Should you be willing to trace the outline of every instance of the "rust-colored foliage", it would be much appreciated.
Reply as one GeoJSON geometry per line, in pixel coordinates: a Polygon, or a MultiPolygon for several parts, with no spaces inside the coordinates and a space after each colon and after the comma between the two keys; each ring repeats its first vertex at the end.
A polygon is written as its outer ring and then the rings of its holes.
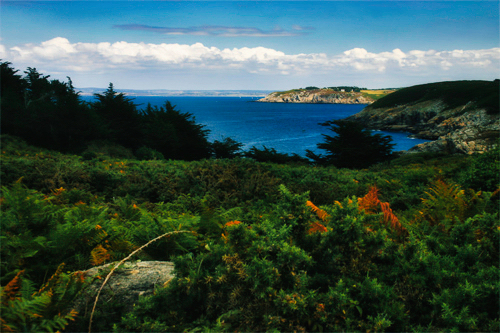
{"type": "Polygon", "coordinates": [[[380,201],[378,197],[378,191],[379,191],[374,185],[365,196],[361,198],[358,198],[358,206],[360,211],[364,210],[366,214],[374,214],[378,212],[379,204],[380,206],[380,201]]]}
{"type": "MultiPolygon", "coordinates": [[[[241,223],[241,221],[240,221],[234,220],[236,221],[231,221],[227,222],[224,226],[225,228],[230,226],[237,225],[241,223]]],[[[228,232],[224,230],[224,231],[221,235],[225,242],[226,244],[228,240],[227,235],[228,237],[228,232]]]]}
{"type": "Polygon", "coordinates": [[[57,280],[63,271],[63,269],[65,265],[65,263],[63,263],[59,265],[56,271],[49,279],[40,289],[37,294],[41,294],[48,289],[49,293],[51,290],[53,285],[57,280]]]}
{"type": "Polygon", "coordinates": [[[318,222],[312,222],[312,223],[309,230],[308,231],[309,234],[317,232],[327,232],[327,228],[325,226],[318,222]]]}
{"type": "MultiPolygon", "coordinates": [[[[7,304],[7,302],[17,299],[21,285],[21,276],[24,274],[24,270],[20,270],[16,275],[5,287],[3,290],[2,296],[2,300],[1,300],[3,304],[7,304]]],[[[3,333],[3,328],[2,331],[3,333]]]]}
{"type": "Polygon", "coordinates": [[[389,227],[398,233],[398,235],[402,235],[407,233],[407,230],[401,224],[399,220],[390,207],[389,202],[381,202],[378,197],[379,190],[373,185],[365,196],[361,198],[358,198],[358,207],[360,211],[364,210],[366,214],[373,214],[377,213],[381,211],[383,214],[383,218],[382,222],[388,227],[389,227]]]}
{"type": "Polygon", "coordinates": [[[2,318],[0,318],[0,324],[1,332],[15,332],[15,330],[8,325],[6,321],[2,318]]]}
{"type": "Polygon", "coordinates": [[[306,204],[306,205],[310,207],[313,212],[323,221],[325,222],[328,216],[328,214],[323,210],[314,205],[311,201],[307,201],[306,204]]]}
{"type": "Polygon", "coordinates": [[[103,264],[112,257],[111,256],[111,255],[106,248],[105,248],[101,245],[97,245],[91,252],[91,264],[94,266],[98,266],[103,264]]]}
{"type": "MultiPolygon", "coordinates": [[[[329,215],[323,210],[314,205],[311,201],[307,201],[306,204],[322,221],[326,221],[329,215]]],[[[312,222],[308,231],[309,234],[317,232],[327,232],[327,228],[322,224],[318,222],[312,222]]]]}
{"type": "Polygon", "coordinates": [[[225,224],[225,228],[226,227],[239,224],[242,222],[236,220],[234,221],[230,221],[225,224]]]}

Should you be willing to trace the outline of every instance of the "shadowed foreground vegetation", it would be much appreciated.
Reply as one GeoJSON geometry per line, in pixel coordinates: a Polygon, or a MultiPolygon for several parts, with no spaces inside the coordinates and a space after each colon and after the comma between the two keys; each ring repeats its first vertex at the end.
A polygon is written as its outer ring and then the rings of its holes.
{"type": "Polygon", "coordinates": [[[140,332],[207,330],[235,331],[498,331],[499,323],[499,152],[495,151],[476,156],[451,156],[432,154],[407,155],[364,169],[356,170],[317,166],[264,163],[247,158],[211,159],[192,161],[117,159],[103,153],[72,155],[34,147],[15,137],[3,136],[1,151],[1,319],[2,331],[87,331],[90,313],[72,311],[73,300],[88,284],[81,271],[97,265],[120,260],[145,243],[169,231],[186,230],[194,233],[172,235],[152,244],[136,256],[143,260],[174,260],[177,277],[150,297],[139,299],[131,313],[121,313],[120,304],[98,303],[91,331],[140,332]]]}

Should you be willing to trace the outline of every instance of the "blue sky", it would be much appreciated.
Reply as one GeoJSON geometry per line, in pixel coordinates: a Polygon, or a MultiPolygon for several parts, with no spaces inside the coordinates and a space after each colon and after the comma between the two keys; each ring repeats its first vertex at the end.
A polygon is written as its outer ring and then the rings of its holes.
{"type": "Polygon", "coordinates": [[[405,1],[184,1],[1,1],[0,57],[22,71],[29,65],[54,78],[65,79],[69,75],[77,87],[105,87],[112,81],[118,89],[249,89],[282,90],[308,86],[357,85],[371,88],[396,87],[447,80],[470,79],[492,80],[500,76],[499,1],[425,1],[421,2],[405,1]]]}

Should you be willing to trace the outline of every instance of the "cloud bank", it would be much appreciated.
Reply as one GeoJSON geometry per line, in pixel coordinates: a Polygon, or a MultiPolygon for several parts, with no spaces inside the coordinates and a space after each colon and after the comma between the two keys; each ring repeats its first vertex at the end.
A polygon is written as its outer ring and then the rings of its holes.
{"type": "Polygon", "coordinates": [[[112,27],[123,30],[133,30],[146,31],[169,35],[186,35],[205,36],[236,37],[276,37],[299,36],[307,34],[309,31],[314,30],[314,28],[308,27],[303,27],[296,25],[293,26],[291,32],[278,27],[272,30],[268,31],[253,27],[239,27],[217,26],[207,25],[184,28],[162,27],[134,24],[126,24],[124,25],[116,25],[112,27]]]}
{"type": "Polygon", "coordinates": [[[462,73],[475,74],[475,79],[490,79],[494,75],[498,75],[500,67],[500,48],[476,50],[454,50],[448,51],[426,50],[415,50],[404,52],[400,49],[384,52],[374,53],[362,48],[355,48],[336,55],[328,55],[324,53],[294,54],[286,54],[280,51],[265,47],[222,49],[206,46],[200,43],[190,45],[180,44],[156,44],[120,42],[110,43],[72,43],[66,38],[59,37],[37,44],[26,44],[8,48],[0,45],[0,58],[12,62],[17,66],[43,66],[44,70],[60,72],[94,73],[115,70],[133,71],[150,70],[163,71],[182,70],[191,72],[204,71],[241,73],[282,75],[333,75],[360,73],[366,75],[392,75],[429,77],[428,82],[437,75],[449,75],[453,79],[459,79],[462,73]]]}

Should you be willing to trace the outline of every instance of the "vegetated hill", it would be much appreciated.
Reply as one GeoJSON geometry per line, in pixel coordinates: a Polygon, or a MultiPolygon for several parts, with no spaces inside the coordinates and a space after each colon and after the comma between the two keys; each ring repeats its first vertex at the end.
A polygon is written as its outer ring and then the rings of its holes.
{"type": "Polygon", "coordinates": [[[374,129],[412,132],[417,137],[430,139],[434,141],[418,145],[411,149],[419,151],[443,151],[453,153],[470,153],[483,152],[497,146],[500,132],[499,109],[499,80],[493,81],[456,81],[432,83],[404,88],[382,98],[348,119],[361,122],[369,128],[374,129]]]}
{"type": "Polygon", "coordinates": [[[285,91],[274,92],[262,99],[258,100],[260,102],[285,103],[316,103],[339,104],[370,104],[374,102],[378,99],[394,91],[393,89],[373,90],[368,90],[364,88],[352,87],[332,87],[326,88],[308,87],[304,89],[296,89],[285,91]]]}

